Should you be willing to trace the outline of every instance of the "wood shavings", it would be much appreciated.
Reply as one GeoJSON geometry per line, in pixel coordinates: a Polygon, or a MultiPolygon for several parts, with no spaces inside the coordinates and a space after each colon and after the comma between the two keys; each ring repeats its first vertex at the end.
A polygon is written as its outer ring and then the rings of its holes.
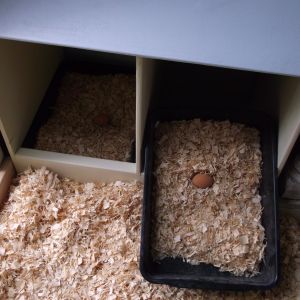
{"type": "Polygon", "coordinates": [[[300,283],[297,276],[300,265],[300,225],[292,218],[284,217],[281,222],[281,231],[282,279],[279,286],[269,291],[232,292],[222,291],[218,292],[197,290],[180,289],[163,285],[154,285],[147,282],[141,277],[138,268],[138,260],[140,235],[142,185],[138,183],[124,183],[119,181],[111,184],[95,183],[81,184],[65,178],[61,179],[57,177],[49,189],[46,184],[56,176],[44,168],[35,171],[29,170],[19,176],[11,188],[10,196],[0,215],[0,245],[6,252],[0,258],[0,299],[138,299],[176,299],[180,300],[197,299],[222,299],[226,300],[253,299],[296,299],[300,292],[300,283]],[[104,210],[102,206],[105,199],[110,199],[110,209],[104,210]],[[58,207],[57,220],[53,217],[52,207],[58,207]]]}
{"type": "Polygon", "coordinates": [[[260,223],[262,208],[258,191],[261,175],[261,156],[259,132],[254,128],[249,128],[243,125],[226,121],[203,121],[197,119],[189,121],[177,121],[160,123],[156,130],[154,168],[155,184],[153,194],[155,201],[154,226],[152,244],[154,257],[158,260],[168,257],[180,257],[191,264],[208,263],[220,268],[220,271],[229,271],[238,276],[253,276],[259,272],[259,264],[263,256],[265,246],[264,239],[264,229],[260,223]],[[192,173],[208,174],[214,178],[213,185],[202,190],[195,188],[190,178],[192,173]]]}
{"type": "Polygon", "coordinates": [[[107,280],[118,274],[120,268],[124,270],[123,275],[124,279],[128,280],[138,272],[137,263],[137,257],[139,234],[141,192],[142,188],[140,183],[126,183],[120,182],[108,184],[98,183],[79,184],[68,179],[61,179],[44,168],[36,171],[29,170],[20,176],[17,181],[17,185],[12,187],[9,199],[0,215],[1,232],[0,239],[0,267],[0,294],[13,297],[23,294],[26,298],[33,294],[44,299],[52,299],[54,294],[61,299],[76,295],[81,299],[97,295],[107,299],[108,291],[112,286],[107,280]]]}
{"type": "Polygon", "coordinates": [[[243,235],[239,237],[239,240],[242,245],[248,244],[249,242],[248,236],[247,235],[243,235]]]}
{"type": "Polygon", "coordinates": [[[135,136],[135,79],[134,75],[126,75],[122,74],[112,75],[92,75],[72,72],[68,72],[64,76],[60,85],[59,92],[52,114],[45,124],[40,128],[37,134],[35,148],[37,149],[113,160],[122,161],[129,161],[131,158],[131,149],[135,136]],[[110,121],[99,125],[99,116],[103,117],[104,113],[110,121]]]}

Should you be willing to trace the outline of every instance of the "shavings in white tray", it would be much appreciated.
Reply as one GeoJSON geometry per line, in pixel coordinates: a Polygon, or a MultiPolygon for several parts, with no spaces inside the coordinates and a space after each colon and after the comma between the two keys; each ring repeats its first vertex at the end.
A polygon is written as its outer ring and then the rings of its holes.
{"type": "Polygon", "coordinates": [[[131,150],[132,144],[135,138],[135,79],[134,75],[126,75],[122,74],[112,75],[92,75],[72,72],[68,72],[64,76],[60,85],[58,94],[53,111],[46,123],[42,125],[37,134],[35,148],[43,150],[121,161],[129,161],[131,157],[131,150]]]}
{"type": "Polygon", "coordinates": [[[261,177],[261,167],[262,157],[260,149],[260,139],[258,130],[227,121],[202,121],[198,119],[188,121],[177,121],[160,123],[156,130],[154,169],[155,183],[153,195],[155,202],[153,241],[153,252],[156,259],[162,259],[166,257],[180,257],[191,264],[210,263],[224,271],[229,271],[236,275],[253,276],[259,271],[258,267],[263,257],[265,245],[264,238],[264,229],[261,223],[261,216],[262,208],[258,189],[261,177]],[[211,187],[202,189],[194,186],[191,180],[192,175],[199,172],[209,174],[213,177],[214,182],[211,187]]]}
{"type": "Polygon", "coordinates": [[[230,300],[249,299],[298,299],[300,292],[299,270],[300,266],[300,225],[294,219],[286,217],[282,219],[281,235],[282,277],[279,286],[270,291],[230,292],[217,292],[197,290],[179,289],[163,285],[153,285],[145,281],[141,276],[138,269],[142,187],[139,183],[124,183],[119,181],[110,184],[96,183],[81,184],[65,178],[60,178],[43,168],[35,171],[29,170],[19,176],[11,187],[10,195],[0,214],[0,299],[101,299],[105,300],[110,299],[179,299],[226,299],[230,300]],[[109,208],[104,209],[104,203],[110,203],[109,208]]]}

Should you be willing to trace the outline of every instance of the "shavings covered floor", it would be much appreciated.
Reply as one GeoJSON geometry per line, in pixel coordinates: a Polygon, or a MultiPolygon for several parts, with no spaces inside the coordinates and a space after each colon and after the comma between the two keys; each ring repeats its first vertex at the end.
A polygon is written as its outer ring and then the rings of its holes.
{"type": "Polygon", "coordinates": [[[36,138],[35,149],[100,158],[121,161],[130,161],[132,155],[131,151],[135,136],[135,76],[122,74],[110,75],[93,75],[84,73],[72,72],[66,72],[61,80],[58,90],[58,95],[50,117],[47,121],[38,131],[36,138]]]}
{"type": "Polygon", "coordinates": [[[258,130],[244,125],[227,121],[205,121],[198,119],[187,121],[162,122],[156,127],[154,151],[154,173],[155,181],[153,195],[155,200],[153,237],[152,244],[154,257],[159,260],[168,257],[180,257],[191,264],[210,263],[224,271],[229,271],[236,275],[253,276],[259,271],[259,264],[262,258],[265,246],[264,241],[264,229],[261,223],[261,216],[262,208],[258,189],[261,177],[261,165],[262,155],[260,149],[260,139],[258,130]],[[213,186],[204,189],[196,188],[191,181],[192,175],[199,172],[208,174],[214,178],[213,186]]]}
{"type": "Polygon", "coordinates": [[[284,217],[281,221],[282,280],[277,288],[263,292],[219,292],[179,289],[163,285],[154,285],[147,282],[141,277],[138,268],[138,256],[139,252],[142,186],[138,183],[129,183],[117,182],[109,184],[78,183],[66,178],[60,178],[43,168],[36,170],[29,170],[19,176],[11,187],[10,195],[0,214],[0,299],[150,299],[300,299],[300,224],[291,218],[284,217]]]}

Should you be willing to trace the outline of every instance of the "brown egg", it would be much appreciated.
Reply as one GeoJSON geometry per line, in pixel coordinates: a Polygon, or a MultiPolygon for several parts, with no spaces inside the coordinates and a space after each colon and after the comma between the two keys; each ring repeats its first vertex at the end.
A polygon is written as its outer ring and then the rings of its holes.
{"type": "Polygon", "coordinates": [[[192,178],[192,183],[195,187],[203,189],[207,188],[212,186],[214,182],[213,177],[207,174],[196,173],[192,178]]]}
{"type": "Polygon", "coordinates": [[[103,113],[99,114],[95,117],[94,121],[97,125],[101,126],[105,126],[109,123],[110,119],[108,115],[106,114],[101,114],[103,113]]]}

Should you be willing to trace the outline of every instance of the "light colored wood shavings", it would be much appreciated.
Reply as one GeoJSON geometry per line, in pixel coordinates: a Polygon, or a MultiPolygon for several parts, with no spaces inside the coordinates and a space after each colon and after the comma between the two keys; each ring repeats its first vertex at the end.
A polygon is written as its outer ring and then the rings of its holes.
{"type": "Polygon", "coordinates": [[[35,295],[44,299],[76,297],[82,299],[97,295],[107,299],[109,295],[113,296],[115,288],[120,291],[120,278],[124,280],[122,286],[128,283],[128,290],[134,289],[142,277],[137,276],[137,282],[131,282],[131,277],[138,273],[137,258],[139,235],[141,191],[141,184],[117,182],[109,184],[80,184],[67,179],[61,179],[44,168],[36,171],[29,170],[19,177],[17,186],[11,188],[11,195],[0,216],[0,264],[1,268],[0,273],[0,294],[10,297],[35,295]],[[122,276],[117,280],[113,277],[118,274],[119,270],[123,270],[122,276]]]}
{"type": "Polygon", "coordinates": [[[127,183],[117,182],[110,184],[92,183],[82,184],[66,179],[61,179],[44,168],[35,171],[29,170],[19,176],[12,187],[9,199],[0,214],[0,299],[127,299],[179,299],[222,299],[226,300],[253,299],[299,299],[300,287],[297,275],[300,265],[300,224],[291,218],[282,218],[281,226],[282,280],[277,288],[265,292],[217,292],[197,290],[179,289],[163,285],[153,285],[145,281],[141,276],[138,269],[138,260],[140,237],[140,222],[142,186],[138,183],[127,183]],[[105,200],[111,204],[107,210],[103,208],[105,200]]]}
{"type": "Polygon", "coordinates": [[[166,257],[180,257],[191,264],[210,263],[224,271],[229,271],[238,276],[244,275],[251,276],[259,273],[259,264],[262,260],[265,246],[264,239],[264,229],[261,224],[261,216],[262,208],[258,189],[261,176],[261,157],[259,132],[255,129],[227,121],[220,122],[195,120],[188,121],[177,121],[159,124],[156,130],[154,176],[155,174],[154,198],[156,199],[153,238],[153,251],[155,259],[162,259],[166,257]],[[210,174],[214,179],[214,183],[211,188],[201,189],[195,187],[191,182],[191,175],[198,172],[210,174]]]}
{"type": "Polygon", "coordinates": [[[107,159],[122,161],[130,161],[131,149],[135,136],[135,79],[134,75],[92,75],[70,72],[65,74],[60,85],[58,97],[52,115],[42,127],[38,130],[35,148],[43,150],[107,159]],[[103,114],[109,117],[109,123],[102,125],[96,120],[103,114]]]}

